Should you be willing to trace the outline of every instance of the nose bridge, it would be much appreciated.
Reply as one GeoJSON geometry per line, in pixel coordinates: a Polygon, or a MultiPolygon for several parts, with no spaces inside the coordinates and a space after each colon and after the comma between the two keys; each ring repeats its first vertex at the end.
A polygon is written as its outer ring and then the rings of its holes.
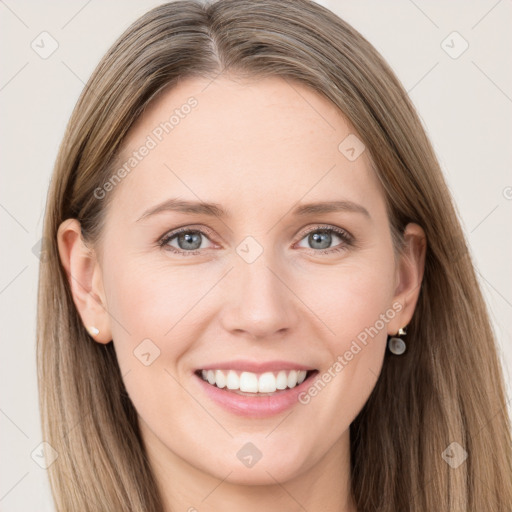
{"type": "Polygon", "coordinates": [[[285,285],[286,277],[281,269],[283,268],[282,262],[276,253],[271,247],[264,248],[262,244],[249,237],[240,243],[236,249],[234,270],[230,274],[231,285],[227,285],[231,291],[231,299],[227,302],[223,317],[226,328],[230,330],[241,330],[258,337],[269,336],[293,325],[297,318],[294,304],[293,295],[285,285]]]}
{"type": "Polygon", "coordinates": [[[276,276],[275,268],[277,268],[275,255],[271,254],[271,251],[266,251],[255,261],[249,264],[243,260],[239,262],[237,266],[239,277],[243,285],[242,289],[247,300],[251,301],[255,305],[259,302],[271,303],[275,300],[281,300],[282,290],[283,284],[276,276]]]}

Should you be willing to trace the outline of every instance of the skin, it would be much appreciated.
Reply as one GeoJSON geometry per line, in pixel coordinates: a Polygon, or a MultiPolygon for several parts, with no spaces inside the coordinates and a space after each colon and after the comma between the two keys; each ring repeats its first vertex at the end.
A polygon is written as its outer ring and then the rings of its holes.
{"type": "MultiPolygon", "coordinates": [[[[423,230],[413,223],[405,228],[406,251],[395,260],[383,191],[371,169],[368,150],[351,162],[337,149],[341,141],[355,130],[331,102],[304,86],[275,77],[247,82],[224,75],[212,81],[192,77],[165,91],[135,123],[124,144],[124,159],[141,146],[153,129],[193,95],[199,103],[109,194],[115,194],[108,208],[101,246],[88,249],[80,238],[79,222],[70,218],[59,227],[58,238],[61,260],[69,275],[74,300],[85,326],[95,325],[101,331],[93,337],[98,344],[113,341],[126,388],[138,413],[144,443],[168,510],[226,511],[297,510],[356,511],[349,484],[350,472],[349,426],[370,396],[382,367],[387,338],[409,323],[416,304],[423,273],[426,242],[423,230]],[[226,411],[207,397],[192,372],[208,363],[233,359],[294,361],[326,372],[365,328],[371,326],[395,304],[401,308],[314,399],[270,418],[244,418],[226,411]],[[146,210],[171,197],[218,203],[232,214],[227,218],[167,211],[137,221],[146,210]],[[199,255],[179,255],[156,245],[159,238],[177,227],[205,230],[199,255]],[[293,217],[296,204],[333,200],[351,201],[366,208],[370,217],[352,210],[293,217]],[[306,235],[318,225],[345,229],[355,240],[349,245],[333,233],[326,255],[306,235]],[[150,338],[161,354],[147,367],[132,354],[141,341],[150,338]],[[256,239],[264,252],[250,264],[235,251],[248,235],[256,239]],[[249,469],[235,455],[249,441],[264,455],[249,469]]],[[[178,238],[168,243],[179,250],[178,238]]]]}

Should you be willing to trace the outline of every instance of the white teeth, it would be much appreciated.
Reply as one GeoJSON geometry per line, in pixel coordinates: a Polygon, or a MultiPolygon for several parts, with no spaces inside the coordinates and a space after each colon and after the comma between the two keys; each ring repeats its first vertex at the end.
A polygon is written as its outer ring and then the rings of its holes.
{"type": "Polygon", "coordinates": [[[226,378],[223,372],[219,370],[216,370],[215,375],[215,384],[220,388],[224,388],[226,385],[226,378]]]}
{"type": "Polygon", "coordinates": [[[239,385],[239,390],[245,392],[254,392],[252,393],[258,392],[258,377],[256,374],[249,372],[242,372],[240,376],[239,385]]]}
{"type": "Polygon", "coordinates": [[[232,389],[234,390],[239,389],[239,378],[236,372],[232,370],[229,370],[227,377],[227,387],[228,389],[232,389]]]}
{"type": "Polygon", "coordinates": [[[276,380],[276,388],[280,390],[286,389],[288,381],[287,373],[283,370],[278,373],[276,380]]]}
{"type": "Polygon", "coordinates": [[[288,377],[288,387],[292,388],[296,386],[297,384],[297,372],[294,370],[293,370],[289,372],[288,377]]]}
{"type": "Polygon", "coordinates": [[[276,378],[272,372],[267,372],[259,376],[258,382],[258,392],[263,393],[275,392],[277,387],[276,384],[276,378]]]}
{"type": "Polygon", "coordinates": [[[243,392],[254,393],[272,393],[278,390],[283,390],[287,388],[293,388],[304,381],[308,371],[300,370],[294,370],[288,371],[282,370],[276,373],[272,372],[266,372],[261,374],[257,374],[252,372],[237,372],[233,370],[215,370],[201,370],[202,379],[220,388],[226,388],[230,390],[239,390],[243,392]]]}

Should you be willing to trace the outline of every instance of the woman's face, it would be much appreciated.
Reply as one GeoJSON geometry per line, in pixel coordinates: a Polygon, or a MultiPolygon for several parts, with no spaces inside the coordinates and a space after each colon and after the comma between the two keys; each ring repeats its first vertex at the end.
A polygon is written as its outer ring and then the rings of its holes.
{"type": "Polygon", "coordinates": [[[369,154],[335,106],[306,87],[275,77],[245,83],[222,77],[212,81],[191,77],[160,96],[136,123],[125,142],[116,171],[118,179],[96,191],[100,201],[111,195],[94,284],[105,306],[104,343],[112,338],[126,388],[138,413],[145,444],[161,461],[175,460],[231,482],[272,483],[289,479],[347,450],[349,426],[368,399],[381,370],[388,334],[394,334],[409,321],[418,275],[395,260],[383,193],[370,167],[369,154]],[[235,388],[237,375],[248,387],[245,395],[207,383],[197,373],[209,368],[223,385],[218,368],[235,388]],[[254,392],[259,387],[293,384],[294,369],[314,370],[297,390],[278,390],[268,397],[254,392]]]}

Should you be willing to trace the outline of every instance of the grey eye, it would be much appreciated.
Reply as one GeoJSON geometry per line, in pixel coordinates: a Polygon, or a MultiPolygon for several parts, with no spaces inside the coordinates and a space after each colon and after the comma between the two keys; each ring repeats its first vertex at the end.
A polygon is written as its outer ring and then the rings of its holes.
{"type": "Polygon", "coordinates": [[[201,232],[197,231],[186,231],[171,236],[168,241],[167,244],[177,248],[178,249],[185,251],[197,250],[201,248],[203,239],[205,237],[201,232]],[[170,242],[176,241],[178,245],[177,247],[170,242]]]}
{"type": "Polygon", "coordinates": [[[317,249],[319,250],[332,248],[333,238],[338,238],[340,242],[343,241],[341,237],[334,232],[334,230],[328,229],[318,229],[311,232],[304,237],[299,244],[299,246],[304,247],[304,245],[300,245],[302,242],[302,240],[307,240],[308,246],[305,248],[317,249]]]}

